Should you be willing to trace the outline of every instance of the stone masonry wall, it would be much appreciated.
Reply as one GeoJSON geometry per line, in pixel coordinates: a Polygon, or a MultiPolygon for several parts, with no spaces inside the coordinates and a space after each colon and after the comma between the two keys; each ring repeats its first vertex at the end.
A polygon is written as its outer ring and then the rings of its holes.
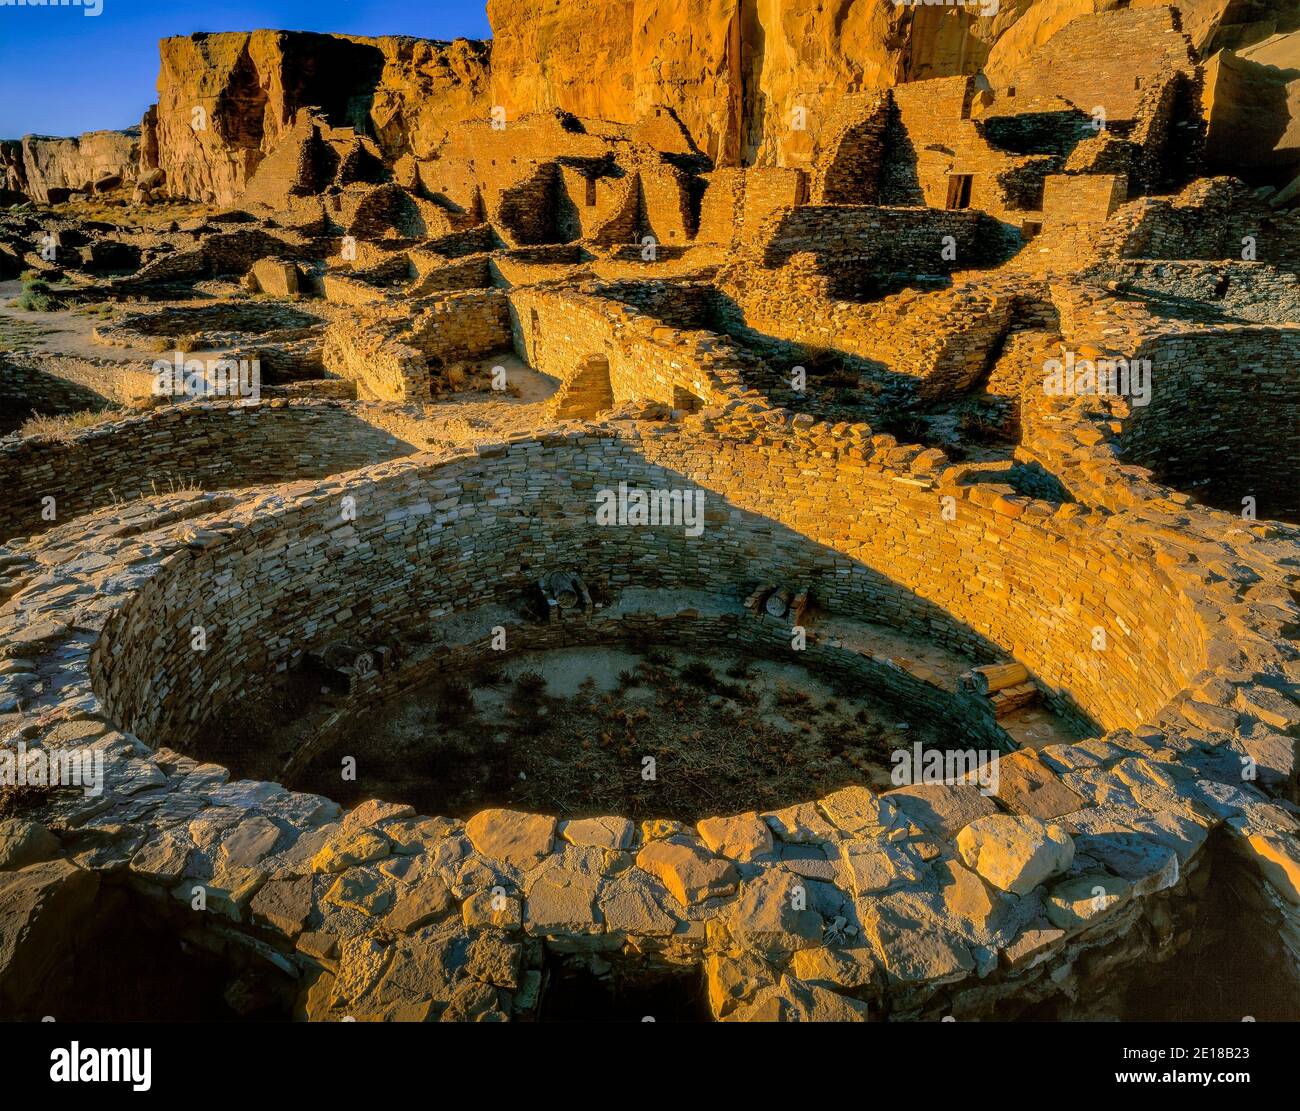
{"type": "Polygon", "coordinates": [[[715,170],[701,176],[707,184],[702,198],[697,241],[727,245],[734,243],[750,244],[758,241],[767,221],[775,212],[808,203],[807,175],[801,170],[790,168],[727,168],[715,170]]]}
{"type": "Polygon", "coordinates": [[[761,347],[773,338],[844,355],[862,370],[879,375],[886,372],[915,378],[922,393],[935,396],[970,387],[987,370],[989,353],[1010,326],[1017,298],[982,283],[969,282],[921,297],[911,290],[866,304],[832,298],[831,280],[807,267],[791,266],[775,271],[758,271],[746,266],[730,267],[718,275],[719,318],[729,333],[761,347]]]}
{"type": "Polygon", "coordinates": [[[780,266],[795,254],[810,253],[826,263],[848,262],[876,270],[933,274],[990,264],[996,260],[1000,245],[993,220],[981,213],[966,211],[939,211],[927,208],[888,208],[866,205],[808,205],[778,212],[768,219],[759,237],[763,264],[769,267],[780,266]],[[944,257],[945,237],[951,237],[956,251],[955,258],[944,257]]]}
{"type": "Polygon", "coordinates": [[[1134,407],[1124,426],[1122,438],[1124,461],[1151,468],[1159,480],[1182,490],[1206,483],[1222,509],[1240,513],[1245,497],[1254,497],[1258,517],[1296,520],[1300,514],[1300,406],[1295,395],[1295,373],[1300,364],[1300,329],[1230,327],[1187,335],[1160,337],[1145,343],[1134,356],[1152,361],[1152,402],[1147,407],[1134,407]]]}
{"type": "Polygon", "coordinates": [[[195,403],[165,407],[155,412],[99,425],[72,439],[33,437],[0,446],[0,482],[8,492],[0,512],[0,538],[29,536],[109,504],[111,500],[127,501],[178,486],[221,489],[318,477],[406,454],[415,450],[367,421],[365,407],[314,402],[271,401],[245,405],[195,403]],[[56,521],[42,519],[43,497],[55,497],[56,521]]]}
{"type": "Polygon", "coordinates": [[[1103,260],[1081,276],[1090,283],[1110,285],[1122,294],[1182,306],[1196,304],[1201,312],[1218,312],[1227,317],[1260,323],[1300,323],[1300,275],[1262,262],[1190,260],[1120,260],[1103,260]]]}
{"type": "Polygon", "coordinates": [[[6,415],[0,419],[0,436],[13,429],[4,427],[8,423],[16,424],[16,417],[25,418],[33,414],[50,415],[105,408],[109,402],[105,397],[80,384],[46,372],[39,367],[22,364],[0,358],[0,412],[6,415]]]}
{"type": "Polygon", "coordinates": [[[555,291],[521,288],[509,291],[516,352],[533,368],[562,380],[557,402],[562,404],[566,390],[582,372],[588,370],[590,356],[601,356],[607,361],[611,392],[616,402],[646,399],[681,408],[721,399],[728,391],[740,392],[741,375],[735,355],[708,332],[685,333],[665,326],[629,305],[595,295],[599,287],[591,283],[579,291],[555,291]]]}
{"type": "Polygon", "coordinates": [[[940,210],[947,207],[951,175],[970,175],[969,207],[1003,218],[1016,219],[1015,212],[1036,209],[1040,178],[1058,165],[1061,159],[1056,155],[1019,154],[1000,148],[990,140],[985,121],[972,119],[973,78],[962,76],[907,83],[891,89],[891,108],[884,133],[879,202],[894,205],[926,205],[940,210]]]}
{"type": "Polygon", "coordinates": [[[1088,112],[1096,105],[1104,106],[1109,120],[1134,119],[1147,84],[1169,69],[1192,74],[1196,61],[1189,39],[1178,29],[1179,23],[1172,7],[1151,7],[1081,15],[1070,21],[1021,63],[1014,75],[995,69],[988,74],[995,86],[1014,83],[1019,98],[1058,96],[1088,112]]]}
{"type": "Polygon", "coordinates": [[[1230,179],[1200,180],[1174,198],[1143,198],[1121,210],[1107,228],[1106,242],[1115,244],[1121,257],[1171,259],[1243,259],[1248,236],[1254,244],[1254,260],[1293,270],[1300,269],[1300,215],[1274,212],[1251,196],[1249,189],[1230,179]]]}
{"type": "Polygon", "coordinates": [[[1052,174],[1045,179],[1042,209],[1044,222],[1069,224],[1090,222],[1103,223],[1127,200],[1127,181],[1123,175],[1088,174],[1084,175],[1052,174]]]}
{"type": "Polygon", "coordinates": [[[435,301],[416,315],[405,340],[426,355],[443,360],[467,359],[509,350],[511,345],[507,300],[502,292],[495,290],[456,292],[435,301]]]}
{"type": "Polygon", "coordinates": [[[879,204],[886,131],[890,123],[893,103],[888,94],[870,93],[844,97],[834,109],[823,136],[819,138],[811,189],[812,204],[879,204]]]}
{"type": "Polygon", "coordinates": [[[322,356],[325,368],[335,375],[357,381],[365,397],[398,402],[425,402],[432,397],[432,376],[438,364],[511,350],[511,335],[505,294],[497,290],[469,290],[392,307],[380,305],[336,321],[326,330],[322,356]]]}

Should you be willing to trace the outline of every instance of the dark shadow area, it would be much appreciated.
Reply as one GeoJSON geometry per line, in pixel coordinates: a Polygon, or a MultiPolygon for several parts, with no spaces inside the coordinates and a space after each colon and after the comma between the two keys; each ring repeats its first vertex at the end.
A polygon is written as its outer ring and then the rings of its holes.
{"type": "Polygon", "coordinates": [[[1251,185],[1284,187],[1295,175],[1298,167],[1294,138],[1287,144],[1286,137],[1293,127],[1289,88],[1300,75],[1300,69],[1263,65],[1242,57],[1226,56],[1220,62],[1215,99],[1216,109],[1205,132],[1204,153],[1207,173],[1236,176],[1251,185]],[[1243,152],[1254,152],[1253,161],[1243,160],[1243,152]]]}
{"type": "Polygon", "coordinates": [[[80,384],[48,373],[34,366],[12,364],[0,356],[0,437],[15,432],[29,419],[38,416],[55,416],[87,411],[100,411],[113,407],[113,401],[80,384]]]}
{"type": "Polygon", "coordinates": [[[176,923],[157,918],[123,887],[103,887],[77,932],[22,1013],[4,1015],[6,1019],[38,1021],[49,1015],[57,1022],[131,1023],[136,1022],[176,1022],[286,1021],[290,1019],[296,983],[263,960],[255,966],[225,959],[184,941],[176,923]]]}
{"type": "Polygon", "coordinates": [[[1186,1022],[1299,1021],[1300,987],[1288,972],[1291,964],[1278,935],[1281,924],[1265,915],[1257,883],[1227,844],[1227,835],[1217,831],[1200,851],[1196,868],[1168,895],[1147,898],[1135,920],[1108,944],[1081,951],[1073,961],[1074,975],[1064,978],[1069,987],[1057,987],[1048,973],[994,1016],[999,1021],[1108,1021],[1158,1023],[1186,1022]]]}
{"type": "Polygon", "coordinates": [[[1124,1001],[1126,1020],[1146,1022],[1241,1022],[1247,1015],[1257,1021],[1300,1021],[1300,985],[1289,976],[1290,962],[1274,926],[1263,920],[1258,910],[1258,881],[1245,874],[1244,866],[1233,854],[1224,835],[1219,833],[1207,848],[1209,880],[1189,916],[1177,926],[1190,930],[1191,940],[1165,963],[1147,962],[1138,968],[1124,1001]]]}
{"type": "Polygon", "coordinates": [[[587,969],[566,964],[554,964],[547,972],[537,1019],[542,1022],[707,1022],[711,1020],[704,980],[698,967],[679,972],[667,971],[652,973],[628,970],[621,962],[600,978],[587,969]]]}
{"type": "Polygon", "coordinates": [[[911,137],[902,122],[901,115],[896,105],[891,104],[884,134],[879,195],[879,203],[883,205],[922,205],[926,203],[918,172],[919,156],[911,137]]]}
{"type": "Polygon", "coordinates": [[[202,489],[233,489],[267,483],[324,477],[417,452],[418,448],[342,409],[328,408],[316,413],[308,407],[261,411],[261,418],[284,423],[280,435],[257,441],[244,436],[244,419],[228,409],[177,405],[140,419],[114,436],[114,451],[76,440],[30,439],[23,441],[22,454],[7,460],[1,475],[16,488],[0,506],[0,538],[37,535],[55,524],[41,519],[41,497],[56,497],[61,522],[116,504],[167,492],[166,475],[157,474],[147,458],[166,441],[220,443],[222,448],[193,452],[185,480],[202,489]],[[28,470],[58,476],[35,485],[24,478],[28,470]],[[315,419],[323,413],[328,423],[315,419]]]}
{"type": "Polygon", "coordinates": [[[1063,111],[1041,112],[1027,112],[1022,114],[990,116],[976,122],[977,127],[988,141],[995,147],[1009,153],[1024,155],[1043,154],[1066,158],[1078,143],[1091,117],[1076,108],[1063,111]]]}
{"type": "Polygon", "coordinates": [[[665,818],[692,822],[716,813],[777,809],[851,785],[887,783],[890,752],[916,744],[939,751],[967,747],[976,730],[936,689],[930,703],[889,690],[875,669],[846,656],[832,670],[823,651],[804,667],[790,661],[788,640],[728,640],[665,635],[654,639],[577,640],[553,652],[526,648],[505,658],[450,661],[442,668],[456,678],[418,680],[432,667],[416,663],[399,691],[361,707],[341,693],[325,700],[311,671],[286,676],[271,696],[238,706],[197,740],[194,749],[250,778],[277,779],[351,806],[377,794],[409,801],[420,812],[461,817],[492,806],[578,817],[616,813],[637,820],[665,818]],[[285,774],[284,763],[323,738],[322,718],[338,710],[347,715],[341,738],[285,774]],[[585,679],[575,692],[552,691],[547,680],[577,666],[585,679]],[[612,654],[627,667],[612,691],[596,685],[612,654]],[[339,767],[347,756],[355,756],[366,775],[356,783],[340,782],[339,767]],[[654,754],[657,776],[646,781],[636,754],[654,754]]]}
{"type": "Polygon", "coordinates": [[[740,9],[735,18],[739,23],[738,47],[740,57],[735,61],[739,65],[741,85],[740,96],[734,106],[735,116],[734,121],[740,148],[738,152],[742,165],[752,164],[755,155],[762,145],[768,124],[768,99],[760,89],[766,50],[766,30],[761,19],[758,0],[741,0],[740,9]]]}
{"type": "Polygon", "coordinates": [[[560,212],[561,198],[565,193],[557,162],[546,162],[538,165],[532,175],[501,192],[494,222],[506,231],[518,245],[537,245],[566,242],[560,224],[571,225],[576,217],[570,212],[562,221],[560,212]]]}

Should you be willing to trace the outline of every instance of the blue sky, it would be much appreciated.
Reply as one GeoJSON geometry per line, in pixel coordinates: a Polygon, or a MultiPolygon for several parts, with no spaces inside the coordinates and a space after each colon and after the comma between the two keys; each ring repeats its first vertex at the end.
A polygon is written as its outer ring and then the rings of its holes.
{"type": "Polygon", "coordinates": [[[156,100],[159,38],[202,31],[250,30],[260,28],[325,31],[364,35],[403,34],[429,38],[490,37],[484,0],[102,0],[102,14],[90,16],[85,8],[0,6],[0,138],[16,138],[25,134],[70,135],[89,130],[122,128],[138,123],[146,107],[156,100]]]}

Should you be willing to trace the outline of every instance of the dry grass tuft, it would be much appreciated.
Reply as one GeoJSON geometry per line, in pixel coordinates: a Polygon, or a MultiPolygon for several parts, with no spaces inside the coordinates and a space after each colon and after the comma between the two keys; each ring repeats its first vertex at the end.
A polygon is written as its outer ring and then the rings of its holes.
{"type": "Polygon", "coordinates": [[[99,424],[123,418],[127,414],[115,409],[106,409],[99,411],[84,411],[68,414],[32,417],[22,424],[19,430],[21,437],[38,436],[58,440],[70,440],[79,432],[99,424]]]}

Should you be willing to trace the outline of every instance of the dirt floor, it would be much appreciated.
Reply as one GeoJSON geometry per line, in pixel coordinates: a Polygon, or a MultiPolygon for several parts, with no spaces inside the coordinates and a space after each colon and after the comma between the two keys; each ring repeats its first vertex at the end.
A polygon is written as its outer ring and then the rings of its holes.
{"type": "MultiPolygon", "coordinates": [[[[144,337],[136,347],[117,346],[100,343],[93,336],[94,328],[112,323],[115,316],[127,311],[139,311],[144,306],[124,305],[76,305],[47,312],[31,312],[16,308],[10,302],[18,297],[24,287],[20,281],[0,282],[0,350],[93,358],[147,366],[160,356],[144,337]]],[[[59,289],[56,285],[53,296],[58,297],[59,289]]]]}
{"type": "MultiPolygon", "coordinates": [[[[801,667],[760,660],[697,657],[657,648],[642,652],[605,648],[577,648],[519,655],[498,669],[429,684],[356,723],[345,740],[322,753],[288,785],[326,795],[348,805],[372,797],[412,803],[422,813],[462,817],[488,806],[508,806],[570,817],[604,815],[684,820],[789,805],[855,783],[888,787],[889,753],[919,741],[931,747],[965,742],[903,720],[899,710],[859,692],[837,691],[801,667]],[[343,779],[341,770],[350,756],[356,761],[356,780],[343,779]]],[[[231,766],[237,774],[277,780],[284,761],[320,720],[314,681],[299,676],[296,690],[284,689],[202,739],[195,753],[231,766]]]]}

